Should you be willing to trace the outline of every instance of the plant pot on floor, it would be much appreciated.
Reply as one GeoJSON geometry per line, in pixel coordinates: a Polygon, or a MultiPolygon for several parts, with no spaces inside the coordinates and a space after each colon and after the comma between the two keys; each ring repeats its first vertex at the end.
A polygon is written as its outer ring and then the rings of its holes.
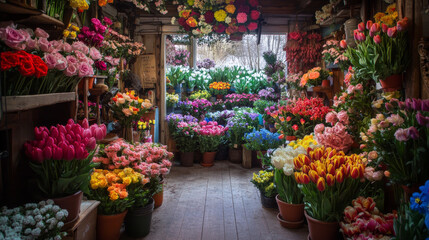
{"type": "Polygon", "coordinates": [[[154,208],[158,208],[158,207],[162,206],[163,202],[164,183],[164,180],[162,180],[160,181],[161,187],[161,191],[153,195],[154,203],[154,208]]]}
{"type": "Polygon", "coordinates": [[[293,228],[299,228],[303,225],[304,221],[304,204],[290,204],[285,202],[280,199],[278,194],[275,198],[280,212],[278,218],[279,221],[283,227],[295,229],[293,228]]]}
{"type": "Polygon", "coordinates": [[[338,240],[339,238],[339,223],[337,222],[326,222],[320,221],[311,217],[305,212],[305,216],[307,220],[309,232],[309,239],[314,240],[338,240]]]}
{"type": "Polygon", "coordinates": [[[83,195],[82,191],[78,191],[77,193],[65,197],[52,199],[56,205],[58,205],[60,208],[65,209],[68,211],[68,215],[64,223],[64,225],[63,229],[68,229],[72,227],[77,221],[79,217],[80,210],[80,206],[82,201],[82,197],[83,195]]]}
{"type": "Polygon", "coordinates": [[[202,166],[205,167],[210,167],[214,165],[214,162],[217,152],[204,152],[203,155],[203,159],[201,163],[202,166]]]}
{"type": "Polygon", "coordinates": [[[236,164],[241,164],[242,162],[242,149],[240,148],[230,148],[229,151],[229,161],[236,164]]]}
{"type": "Polygon", "coordinates": [[[127,213],[127,211],[118,214],[112,215],[100,215],[102,214],[97,215],[97,223],[96,232],[97,240],[118,240],[120,237],[120,230],[124,221],[124,219],[127,213]]]}
{"type": "Polygon", "coordinates": [[[397,91],[402,89],[402,75],[400,74],[396,74],[398,75],[394,75],[390,76],[383,80],[380,80],[380,83],[382,87],[384,92],[390,92],[397,91]]]}
{"type": "Polygon", "coordinates": [[[194,158],[194,152],[182,152],[181,155],[181,165],[185,167],[191,167],[193,166],[194,158]]]}
{"type": "Polygon", "coordinates": [[[149,203],[143,207],[131,210],[128,212],[125,218],[125,231],[128,236],[135,238],[142,238],[148,235],[150,231],[153,210],[154,208],[154,200],[150,199],[149,203]]]}
{"type": "Polygon", "coordinates": [[[266,208],[270,208],[277,209],[278,207],[276,202],[276,198],[274,197],[268,197],[264,195],[263,191],[260,191],[261,202],[262,206],[266,208]]]}

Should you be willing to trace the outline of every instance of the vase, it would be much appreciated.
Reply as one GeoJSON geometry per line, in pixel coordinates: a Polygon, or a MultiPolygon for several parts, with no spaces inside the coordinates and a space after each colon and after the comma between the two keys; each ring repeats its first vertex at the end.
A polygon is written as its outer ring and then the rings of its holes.
{"type": "Polygon", "coordinates": [[[330,87],[330,81],[328,80],[322,80],[322,82],[321,86],[327,88],[325,87],[330,87]]]}
{"type": "Polygon", "coordinates": [[[185,167],[191,167],[193,166],[194,156],[194,152],[182,152],[181,155],[181,165],[185,167]]]}
{"type": "Polygon", "coordinates": [[[402,75],[400,74],[396,74],[398,75],[392,75],[383,80],[380,80],[380,83],[382,87],[384,92],[390,92],[397,91],[401,89],[402,89],[402,75]]]}
{"type": "MultiPolygon", "coordinates": [[[[94,81],[95,77],[86,77],[86,78],[88,82],[88,90],[93,88],[94,81]]],[[[84,90],[85,78],[82,78],[79,83],[78,85],[78,89],[82,91],[84,90]]]]}
{"type": "Polygon", "coordinates": [[[125,218],[125,233],[129,236],[135,238],[142,238],[148,235],[150,231],[153,210],[154,208],[154,200],[151,198],[146,206],[128,211],[128,212],[125,218]]]}
{"type": "Polygon", "coordinates": [[[275,198],[280,212],[278,218],[278,219],[282,226],[289,228],[297,228],[301,227],[304,221],[304,204],[290,204],[285,202],[280,199],[279,200],[279,195],[275,195],[277,196],[275,198]]]}
{"type": "Polygon", "coordinates": [[[339,238],[339,223],[337,222],[326,222],[320,221],[311,217],[305,212],[304,213],[307,220],[309,232],[309,239],[314,240],[338,240],[339,238]]]}
{"type": "Polygon", "coordinates": [[[118,240],[120,236],[120,230],[124,221],[124,219],[127,213],[127,210],[123,212],[118,214],[110,215],[106,215],[98,214],[97,217],[97,221],[96,232],[97,240],[118,240]]]}
{"type": "Polygon", "coordinates": [[[242,149],[240,148],[230,148],[229,151],[229,161],[236,164],[241,164],[242,160],[242,149]]]}
{"type": "Polygon", "coordinates": [[[131,127],[123,126],[122,133],[122,135],[123,139],[124,139],[129,142],[131,143],[135,142],[133,141],[134,139],[133,128],[131,127]]]}
{"type": "Polygon", "coordinates": [[[68,211],[68,215],[64,222],[64,226],[63,229],[68,229],[72,227],[77,221],[79,217],[80,209],[81,204],[83,195],[82,191],[79,191],[75,193],[75,194],[60,198],[56,198],[52,199],[54,201],[55,205],[57,205],[62,209],[64,209],[68,211]]]}
{"type": "Polygon", "coordinates": [[[203,154],[203,158],[201,164],[204,167],[210,167],[214,165],[214,162],[217,152],[204,152],[203,154]]]}
{"type": "Polygon", "coordinates": [[[180,95],[181,91],[181,84],[179,84],[174,87],[175,93],[180,95]]]}
{"type": "Polygon", "coordinates": [[[286,136],[286,140],[289,141],[294,141],[298,138],[295,136],[286,136]]]}
{"type": "Polygon", "coordinates": [[[275,197],[268,197],[264,195],[263,191],[260,191],[260,195],[261,201],[262,206],[266,208],[271,208],[276,209],[278,207],[276,201],[275,197]]]}
{"type": "Polygon", "coordinates": [[[164,180],[162,180],[160,181],[161,187],[161,191],[153,195],[155,196],[153,196],[154,202],[154,208],[158,208],[158,207],[162,206],[163,202],[164,183],[164,180]]]}

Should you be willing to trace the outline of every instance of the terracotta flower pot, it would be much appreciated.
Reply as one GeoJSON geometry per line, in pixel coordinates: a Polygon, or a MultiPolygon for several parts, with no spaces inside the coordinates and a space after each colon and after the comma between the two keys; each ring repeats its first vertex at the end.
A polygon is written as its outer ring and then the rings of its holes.
{"type": "Polygon", "coordinates": [[[396,74],[398,75],[394,75],[390,76],[383,80],[380,80],[380,83],[382,87],[385,92],[389,92],[396,91],[402,89],[402,75],[400,74],[396,74]]]}
{"type": "Polygon", "coordinates": [[[230,148],[229,151],[229,158],[230,162],[237,164],[241,164],[242,162],[242,149],[240,148],[230,148]]]}
{"type": "Polygon", "coordinates": [[[161,186],[162,184],[162,188],[160,192],[155,194],[154,196],[153,194],[154,204],[154,208],[158,208],[158,207],[162,206],[163,202],[164,183],[163,179],[162,181],[160,181],[161,186]]]}
{"type": "Polygon", "coordinates": [[[276,197],[277,204],[280,212],[281,218],[285,221],[292,223],[302,223],[304,219],[304,204],[290,204],[285,202],[280,199],[278,194],[276,197]]]}
{"type": "Polygon", "coordinates": [[[297,137],[295,136],[286,136],[286,140],[289,141],[293,141],[297,139],[297,137]]]}
{"type": "Polygon", "coordinates": [[[217,152],[204,152],[203,155],[203,159],[201,165],[205,167],[210,167],[214,165],[214,162],[217,152]]]}
{"type": "Polygon", "coordinates": [[[181,155],[181,165],[185,167],[191,167],[193,166],[194,158],[194,152],[182,152],[181,155]]]}
{"type": "Polygon", "coordinates": [[[97,225],[96,230],[97,236],[97,240],[118,240],[120,236],[120,230],[124,221],[124,219],[127,213],[127,211],[118,214],[112,215],[103,215],[99,214],[97,217],[97,225]]]}
{"type": "Polygon", "coordinates": [[[324,87],[330,87],[330,81],[328,80],[322,80],[322,82],[321,86],[324,87]]]}
{"type": "Polygon", "coordinates": [[[68,215],[64,223],[65,223],[64,228],[62,229],[67,229],[72,227],[77,220],[78,220],[80,211],[80,206],[82,201],[82,197],[83,195],[82,191],[78,191],[78,192],[72,195],[61,198],[58,198],[52,199],[56,205],[58,205],[60,208],[65,209],[68,211],[68,215]]]}
{"type": "Polygon", "coordinates": [[[311,217],[305,212],[305,215],[307,220],[309,232],[309,239],[314,240],[338,240],[339,238],[339,223],[337,222],[323,222],[318,220],[311,217]]]}

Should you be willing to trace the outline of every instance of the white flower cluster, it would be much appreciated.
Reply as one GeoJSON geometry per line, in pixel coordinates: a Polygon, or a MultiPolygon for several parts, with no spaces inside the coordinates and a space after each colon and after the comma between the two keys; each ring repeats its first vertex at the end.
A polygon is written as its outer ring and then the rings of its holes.
{"type": "Polygon", "coordinates": [[[283,170],[284,174],[288,176],[292,175],[294,171],[294,164],[293,159],[299,155],[300,154],[305,154],[308,152],[304,148],[300,146],[295,149],[293,149],[295,148],[289,145],[285,147],[281,147],[275,150],[271,159],[271,163],[272,163],[274,167],[280,170],[283,170]]]}
{"type": "Polygon", "coordinates": [[[67,210],[63,210],[51,200],[46,201],[42,201],[37,204],[35,203],[29,203],[17,208],[9,209],[7,207],[3,207],[0,212],[0,239],[11,240],[21,239],[26,240],[42,239],[59,240],[66,234],[59,231],[64,226],[63,222],[68,215],[67,210]]]}

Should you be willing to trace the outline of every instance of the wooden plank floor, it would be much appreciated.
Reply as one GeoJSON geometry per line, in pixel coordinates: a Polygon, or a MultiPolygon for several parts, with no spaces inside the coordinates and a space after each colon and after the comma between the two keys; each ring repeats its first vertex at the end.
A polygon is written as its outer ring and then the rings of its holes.
{"type": "MultiPolygon", "coordinates": [[[[259,192],[250,181],[253,173],[260,169],[244,169],[239,165],[230,163],[226,161],[216,161],[215,166],[210,168],[205,168],[196,164],[190,168],[178,166],[173,166],[171,173],[167,176],[164,191],[164,204],[159,208],[154,210],[150,235],[143,239],[156,240],[218,240],[253,239],[257,240],[266,239],[277,239],[302,240],[307,239],[308,231],[306,226],[297,230],[289,230],[281,227],[276,218],[277,210],[263,208],[260,202],[259,192]]],[[[122,240],[131,240],[133,239],[123,235],[122,240]]]]}

